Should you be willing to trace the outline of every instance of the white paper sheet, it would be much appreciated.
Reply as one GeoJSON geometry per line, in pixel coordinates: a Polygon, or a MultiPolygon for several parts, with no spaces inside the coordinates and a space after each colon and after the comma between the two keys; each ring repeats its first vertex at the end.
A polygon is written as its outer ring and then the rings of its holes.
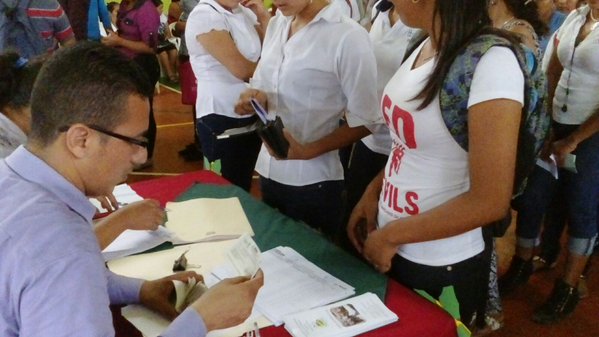
{"type": "Polygon", "coordinates": [[[196,242],[208,240],[225,239],[230,239],[239,237],[244,234],[255,235],[238,198],[237,197],[222,199],[201,198],[180,202],[170,202],[166,204],[168,218],[165,227],[172,231],[179,239],[188,242],[196,242]]]}
{"type": "MultiPolygon", "coordinates": [[[[290,247],[278,247],[262,253],[261,268],[264,273],[264,284],[257,297],[255,307],[276,325],[282,325],[284,317],[290,314],[328,304],[348,297],[356,293],[354,288],[321,269],[306,259],[290,247]]],[[[211,270],[220,279],[233,276],[235,271],[228,263],[211,270]]]]}
{"type": "MultiPolygon", "coordinates": [[[[124,206],[134,202],[143,200],[144,199],[127,184],[122,184],[115,186],[113,194],[116,199],[119,206],[124,206]]],[[[108,212],[108,210],[102,207],[99,201],[94,198],[89,198],[90,202],[97,208],[100,213],[108,212]]]]}

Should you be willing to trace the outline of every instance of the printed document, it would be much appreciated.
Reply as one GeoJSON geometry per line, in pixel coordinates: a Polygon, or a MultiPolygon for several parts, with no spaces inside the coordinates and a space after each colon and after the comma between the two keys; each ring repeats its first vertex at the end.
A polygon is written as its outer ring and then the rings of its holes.
{"type": "Polygon", "coordinates": [[[363,333],[394,322],[398,320],[397,315],[388,309],[378,297],[372,293],[365,293],[365,294],[326,306],[313,309],[288,316],[285,319],[285,329],[295,337],[344,337],[355,336],[363,333]]]}
{"type": "MultiPolygon", "coordinates": [[[[281,325],[285,316],[290,314],[328,304],[346,298],[355,294],[354,288],[323,270],[306,259],[290,247],[278,247],[262,253],[260,267],[264,274],[264,285],[259,292],[254,306],[275,325],[281,325]]],[[[212,274],[220,279],[235,276],[234,270],[229,264],[212,270],[212,274]]]]}

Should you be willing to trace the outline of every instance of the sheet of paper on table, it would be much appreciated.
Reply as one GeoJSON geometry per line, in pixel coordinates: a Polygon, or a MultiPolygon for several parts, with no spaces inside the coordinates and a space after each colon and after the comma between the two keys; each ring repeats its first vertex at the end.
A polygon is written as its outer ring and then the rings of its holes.
{"type": "Polygon", "coordinates": [[[126,230],[102,252],[105,260],[108,261],[148,250],[168,241],[176,245],[210,241],[233,239],[245,234],[254,235],[253,230],[243,210],[238,198],[217,199],[202,198],[179,202],[166,203],[168,220],[163,228],[161,225],[157,231],[150,231],[126,230]]]}
{"type": "MultiPolygon", "coordinates": [[[[185,252],[188,264],[202,266],[199,268],[187,268],[204,276],[206,285],[210,287],[219,281],[209,276],[212,269],[216,266],[221,266],[228,263],[225,257],[226,252],[236,243],[235,239],[226,241],[208,242],[179,246],[166,250],[151,253],[129,256],[108,262],[109,269],[118,274],[126,276],[147,279],[155,279],[171,275],[173,262],[185,252]]],[[[140,305],[130,305],[122,309],[123,316],[128,320],[145,336],[152,337],[157,336],[167,328],[170,321],[140,305]]],[[[234,337],[239,336],[253,327],[255,321],[260,328],[272,325],[272,323],[255,310],[253,314],[243,323],[238,326],[227,329],[213,331],[207,336],[212,337],[234,337]]]]}
{"type": "Polygon", "coordinates": [[[253,230],[244,212],[238,197],[221,199],[203,198],[189,200],[180,202],[170,202],[166,204],[168,219],[164,226],[173,232],[177,238],[187,242],[196,242],[237,238],[244,234],[254,235],[253,230]]]}
{"type": "MultiPolygon", "coordinates": [[[[115,186],[113,194],[116,199],[119,206],[120,207],[134,202],[143,200],[144,199],[127,184],[122,184],[115,186]]],[[[97,208],[100,213],[104,213],[109,211],[107,209],[103,208],[98,200],[94,198],[89,198],[90,202],[97,208]]]]}
{"type": "MultiPolygon", "coordinates": [[[[262,253],[260,267],[264,273],[264,285],[261,289],[256,300],[255,307],[277,326],[282,324],[284,317],[290,314],[328,304],[346,298],[355,294],[354,288],[321,269],[306,259],[290,247],[278,247],[262,253]]],[[[233,268],[227,263],[212,270],[212,274],[222,279],[236,275],[233,268]]]]}

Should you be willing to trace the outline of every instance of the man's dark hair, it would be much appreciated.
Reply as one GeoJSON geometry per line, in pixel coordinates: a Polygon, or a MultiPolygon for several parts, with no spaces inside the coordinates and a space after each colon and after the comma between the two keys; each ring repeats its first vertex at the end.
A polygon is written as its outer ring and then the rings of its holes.
{"type": "Polygon", "coordinates": [[[96,42],[82,42],[72,47],[61,49],[48,59],[42,68],[35,83],[31,99],[32,122],[30,140],[41,146],[46,146],[56,139],[59,133],[59,129],[77,123],[99,126],[109,130],[122,123],[125,116],[123,110],[131,94],[146,98],[151,96],[153,90],[143,70],[115,49],[108,47],[96,42]]]}

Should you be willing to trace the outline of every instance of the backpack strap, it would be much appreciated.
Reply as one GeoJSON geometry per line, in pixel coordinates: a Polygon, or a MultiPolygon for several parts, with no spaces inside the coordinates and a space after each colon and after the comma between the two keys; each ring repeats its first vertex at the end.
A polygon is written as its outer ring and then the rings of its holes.
{"type": "Polygon", "coordinates": [[[511,49],[519,60],[520,64],[521,53],[513,45],[510,41],[496,35],[486,34],[476,38],[463,50],[458,54],[450,68],[443,82],[439,97],[441,110],[443,119],[454,140],[466,151],[468,151],[468,131],[467,127],[468,115],[468,102],[470,89],[474,73],[479,61],[486,52],[491,48],[495,46],[506,47],[511,49]]]}

